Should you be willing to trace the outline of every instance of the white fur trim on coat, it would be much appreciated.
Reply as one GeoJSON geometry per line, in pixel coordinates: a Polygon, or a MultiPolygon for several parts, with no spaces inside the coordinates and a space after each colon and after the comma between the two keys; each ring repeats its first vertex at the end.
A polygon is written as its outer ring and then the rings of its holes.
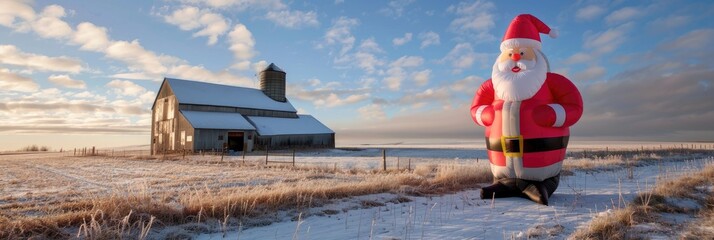
{"type": "Polygon", "coordinates": [[[533,39],[525,38],[512,38],[510,39],[504,40],[500,45],[500,49],[503,53],[503,51],[517,47],[529,47],[537,49],[541,49],[542,44],[541,43],[541,42],[533,39]]]}
{"type": "Polygon", "coordinates": [[[478,125],[485,126],[485,125],[482,121],[481,115],[483,111],[487,106],[488,105],[482,105],[481,107],[480,105],[474,115],[475,118],[478,125]]]}
{"type": "Polygon", "coordinates": [[[559,104],[548,104],[548,106],[549,106],[555,111],[556,117],[555,124],[554,122],[553,127],[561,127],[564,125],[566,118],[566,114],[565,110],[563,106],[559,104]]]}

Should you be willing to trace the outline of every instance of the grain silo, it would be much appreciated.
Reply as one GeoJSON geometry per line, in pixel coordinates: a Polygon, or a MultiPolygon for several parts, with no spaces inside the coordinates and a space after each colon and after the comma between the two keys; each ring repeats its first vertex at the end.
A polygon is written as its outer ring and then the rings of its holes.
{"type": "Polygon", "coordinates": [[[260,88],[267,96],[276,101],[282,102],[286,102],[286,73],[272,62],[268,67],[259,74],[260,84],[260,88]]]}

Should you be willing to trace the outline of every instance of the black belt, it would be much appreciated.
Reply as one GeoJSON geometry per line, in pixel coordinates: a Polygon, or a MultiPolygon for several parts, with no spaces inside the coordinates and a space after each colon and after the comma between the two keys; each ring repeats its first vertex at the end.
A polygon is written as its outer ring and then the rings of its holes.
{"type": "Polygon", "coordinates": [[[504,145],[506,149],[506,153],[519,153],[539,152],[556,150],[566,148],[569,140],[569,136],[563,136],[561,137],[542,138],[524,139],[523,140],[522,146],[520,142],[522,140],[518,138],[503,138],[504,143],[501,142],[501,139],[492,139],[485,137],[487,149],[493,151],[504,152],[504,145]],[[522,152],[519,147],[523,146],[522,152]]]}

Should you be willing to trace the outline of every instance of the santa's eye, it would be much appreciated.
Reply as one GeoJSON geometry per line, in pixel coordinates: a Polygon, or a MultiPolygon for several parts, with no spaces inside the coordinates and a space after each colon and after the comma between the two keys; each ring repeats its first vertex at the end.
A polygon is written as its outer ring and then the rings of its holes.
{"type": "Polygon", "coordinates": [[[522,51],[521,50],[520,55],[524,55],[524,52],[522,51]]]}
{"type": "Polygon", "coordinates": [[[508,56],[511,57],[512,55],[512,53],[509,53],[508,56]]]}

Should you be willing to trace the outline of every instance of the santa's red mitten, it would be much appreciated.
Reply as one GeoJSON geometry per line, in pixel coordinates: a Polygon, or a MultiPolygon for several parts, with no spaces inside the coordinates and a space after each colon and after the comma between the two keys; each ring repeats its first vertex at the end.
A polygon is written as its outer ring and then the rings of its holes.
{"type": "Polygon", "coordinates": [[[483,105],[472,109],[472,117],[475,123],[482,126],[490,126],[493,122],[495,117],[495,113],[493,107],[489,105],[483,105]]]}
{"type": "Polygon", "coordinates": [[[542,105],[535,108],[532,113],[533,120],[540,126],[547,127],[553,127],[556,122],[556,113],[555,111],[551,106],[547,105],[542,105]]]}

